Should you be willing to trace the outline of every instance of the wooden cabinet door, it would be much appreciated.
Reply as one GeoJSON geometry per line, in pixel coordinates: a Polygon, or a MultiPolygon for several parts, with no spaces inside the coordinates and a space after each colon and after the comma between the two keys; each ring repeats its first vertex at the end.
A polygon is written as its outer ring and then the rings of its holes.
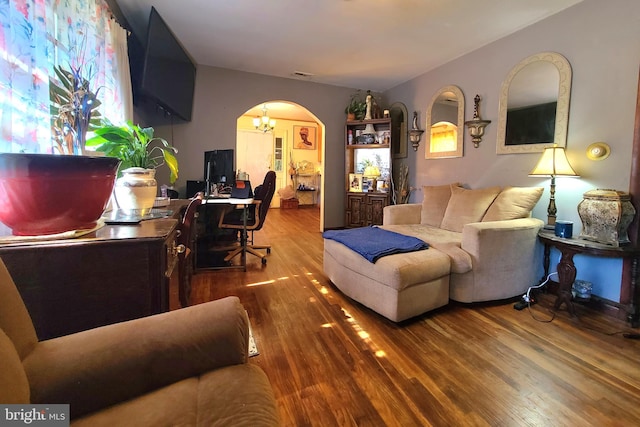
{"type": "Polygon", "coordinates": [[[355,193],[353,194],[348,194],[347,197],[346,220],[346,227],[361,227],[367,224],[367,209],[366,194],[362,193],[355,193]]]}
{"type": "Polygon", "coordinates": [[[368,211],[368,225],[383,225],[383,208],[388,205],[388,200],[389,198],[387,194],[369,194],[368,197],[367,209],[368,211]]]}

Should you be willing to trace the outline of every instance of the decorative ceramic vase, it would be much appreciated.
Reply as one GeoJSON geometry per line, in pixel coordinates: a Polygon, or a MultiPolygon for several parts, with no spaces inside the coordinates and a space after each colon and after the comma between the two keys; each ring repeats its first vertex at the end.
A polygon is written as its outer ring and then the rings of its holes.
{"type": "Polygon", "coordinates": [[[617,247],[630,242],[628,235],[628,228],[632,221],[636,212],[630,200],[630,195],[625,192],[607,189],[588,190],[583,196],[583,200],[578,204],[578,211],[583,226],[580,238],[617,247]]]}
{"type": "Polygon", "coordinates": [[[155,169],[148,169],[137,167],[132,167],[122,171],[123,176],[117,179],[114,190],[117,207],[132,215],[138,215],[143,216],[148,214],[153,207],[157,192],[157,182],[155,179],[155,169]]]}
{"type": "Polygon", "coordinates": [[[45,235],[92,228],[96,226],[106,207],[113,189],[120,160],[116,158],[104,157],[14,153],[0,153],[0,221],[10,228],[14,235],[45,235]]]}

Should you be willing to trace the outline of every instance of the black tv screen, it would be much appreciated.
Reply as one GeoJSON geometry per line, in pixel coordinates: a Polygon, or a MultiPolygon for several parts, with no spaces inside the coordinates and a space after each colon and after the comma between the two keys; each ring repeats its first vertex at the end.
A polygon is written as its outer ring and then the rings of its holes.
{"type": "Polygon", "coordinates": [[[210,183],[218,184],[223,183],[230,185],[234,182],[235,178],[234,165],[234,149],[227,149],[225,150],[218,150],[206,151],[204,154],[204,181],[208,179],[210,183]]]}
{"type": "Polygon", "coordinates": [[[148,25],[147,41],[140,85],[140,89],[143,94],[156,102],[169,113],[187,121],[191,120],[195,82],[196,66],[188,54],[154,7],[152,7],[148,25]]]}
{"type": "Polygon", "coordinates": [[[507,116],[505,142],[506,145],[517,145],[547,143],[554,142],[556,112],[557,106],[557,102],[541,104],[515,109],[508,109],[507,116]]]}

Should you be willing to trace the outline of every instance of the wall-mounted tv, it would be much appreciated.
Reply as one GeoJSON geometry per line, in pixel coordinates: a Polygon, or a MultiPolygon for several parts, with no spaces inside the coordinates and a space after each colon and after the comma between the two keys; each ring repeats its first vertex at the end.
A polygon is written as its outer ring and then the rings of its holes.
{"type": "Polygon", "coordinates": [[[554,142],[555,125],[557,106],[557,102],[551,102],[549,103],[540,104],[514,109],[508,109],[507,114],[506,130],[505,139],[505,145],[514,145],[531,144],[550,143],[554,142]]]}
{"type": "Polygon", "coordinates": [[[148,104],[149,98],[164,110],[165,114],[174,115],[185,121],[191,121],[196,71],[196,66],[190,56],[154,7],[152,7],[149,19],[146,43],[144,50],[144,59],[139,80],[139,92],[145,99],[139,99],[138,104],[148,104]]]}

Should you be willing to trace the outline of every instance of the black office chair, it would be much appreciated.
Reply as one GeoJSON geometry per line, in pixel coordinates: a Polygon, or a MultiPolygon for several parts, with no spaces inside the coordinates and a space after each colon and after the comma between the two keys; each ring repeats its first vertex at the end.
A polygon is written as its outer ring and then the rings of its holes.
{"type": "Polygon", "coordinates": [[[191,281],[195,268],[195,261],[196,257],[195,252],[196,245],[195,224],[195,219],[198,208],[201,204],[203,197],[199,194],[189,202],[178,227],[179,233],[177,241],[178,245],[184,245],[185,250],[178,255],[179,285],[179,299],[182,307],[186,307],[190,305],[191,299],[191,281]]]}
{"type": "Polygon", "coordinates": [[[247,238],[246,252],[256,256],[261,259],[262,264],[267,264],[266,254],[257,251],[260,250],[265,250],[268,255],[271,251],[271,245],[254,245],[254,232],[259,230],[263,227],[275,191],[276,175],[274,171],[269,171],[265,176],[263,183],[254,189],[254,204],[247,209],[247,216],[246,229],[248,232],[246,236],[242,236],[244,229],[244,221],[242,215],[244,215],[245,209],[236,209],[221,216],[219,222],[219,227],[223,228],[239,230],[241,235],[241,239],[240,246],[229,253],[224,259],[227,262],[243,251],[242,239],[247,238]]]}

